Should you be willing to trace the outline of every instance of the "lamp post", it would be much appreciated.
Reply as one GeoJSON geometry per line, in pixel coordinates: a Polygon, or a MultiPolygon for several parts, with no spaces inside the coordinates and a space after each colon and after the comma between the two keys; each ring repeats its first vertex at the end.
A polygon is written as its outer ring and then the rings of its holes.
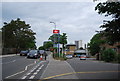
{"type": "Polygon", "coordinates": [[[56,31],[56,24],[55,22],[51,22],[49,23],[53,23],[55,26],[54,25],[56,31]]]}
{"type": "MultiPolygon", "coordinates": [[[[57,51],[59,56],[60,56],[59,51],[59,33],[57,33],[58,35],[58,51],[57,51]]],[[[56,23],[55,22],[51,22],[49,23],[53,23],[55,28],[53,31],[56,30],[56,23]]],[[[54,46],[55,44],[55,32],[54,34],[54,46]]]]}

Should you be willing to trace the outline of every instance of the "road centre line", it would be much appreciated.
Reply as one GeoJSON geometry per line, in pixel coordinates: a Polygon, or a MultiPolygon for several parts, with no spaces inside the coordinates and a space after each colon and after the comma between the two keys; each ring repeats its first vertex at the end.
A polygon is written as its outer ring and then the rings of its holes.
{"type": "Polygon", "coordinates": [[[80,74],[89,73],[102,73],[106,72],[104,73],[113,72],[120,72],[120,71],[92,71],[88,72],[74,72],[61,74],[57,75],[44,78],[42,79],[49,79],[62,76],[68,75],[82,73],[80,74]]]}
{"type": "Polygon", "coordinates": [[[24,72],[27,70],[28,66],[30,66],[36,63],[34,61],[34,63],[27,65],[24,70],[11,75],[4,78],[9,78],[15,76],[24,72]]]}

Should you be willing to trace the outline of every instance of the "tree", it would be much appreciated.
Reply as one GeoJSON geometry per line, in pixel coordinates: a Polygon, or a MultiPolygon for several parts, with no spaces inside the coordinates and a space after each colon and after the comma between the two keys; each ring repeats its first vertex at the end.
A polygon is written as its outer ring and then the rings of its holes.
{"type": "Polygon", "coordinates": [[[102,39],[102,34],[100,33],[96,34],[95,34],[90,41],[91,42],[87,45],[90,46],[88,48],[90,51],[91,55],[95,55],[95,54],[100,52],[100,45],[105,43],[106,41],[102,39]]]}
{"type": "Polygon", "coordinates": [[[67,44],[67,38],[66,33],[62,33],[64,34],[60,36],[60,43],[62,44],[63,50],[65,48],[65,44],[67,44]]]}
{"type": "Polygon", "coordinates": [[[54,43],[57,44],[58,42],[58,37],[62,37],[61,36],[60,34],[54,34],[50,36],[48,40],[50,40],[54,43]]]}
{"type": "Polygon", "coordinates": [[[98,13],[101,14],[105,14],[105,17],[112,15],[112,18],[114,18],[110,21],[108,21],[104,20],[104,24],[101,26],[100,27],[105,29],[102,31],[102,32],[106,38],[108,42],[108,44],[111,44],[112,45],[117,42],[120,42],[120,2],[105,2],[103,3],[99,3],[95,8],[95,10],[98,10],[98,13]]]}
{"type": "Polygon", "coordinates": [[[107,49],[103,51],[102,56],[102,60],[107,61],[105,62],[110,62],[114,60],[116,55],[116,52],[111,49],[107,49]]]}
{"type": "Polygon", "coordinates": [[[35,42],[36,44],[35,39],[36,39],[34,35],[37,33],[34,33],[30,28],[32,27],[30,25],[25,23],[25,21],[21,21],[20,18],[17,18],[17,20],[12,20],[10,21],[12,22],[8,23],[5,22],[3,27],[2,28],[2,37],[3,47],[6,48],[10,48],[23,49],[34,48],[35,50],[36,47],[35,42]]]}
{"type": "Polygon", "coordinates": [[[53,35],[49,37],[49,41],[50,39],[53,43],[57,44],[59,39],[59,43],[62,44],[62,45],[64,49],[64,45],[67,44],[67,38],[66,33],[61,34],[63,35],[57,34],[53,34],[53,35]],[[59,37],[59,38],[58,39],[58,37],[59,37]]]}
{"type": "Polygon", "coordinates": [[[46,50],[51,48],[52,46],[53,48],[53,42],[49,41],[45,43],[43,47],[45,48],[43,49],[47,49],[46,50]]]}
{"type": "Polygon", "coordinates": [[[41,50],[45,50],[44,46],[41,46],[37,49],[41,50]]]}

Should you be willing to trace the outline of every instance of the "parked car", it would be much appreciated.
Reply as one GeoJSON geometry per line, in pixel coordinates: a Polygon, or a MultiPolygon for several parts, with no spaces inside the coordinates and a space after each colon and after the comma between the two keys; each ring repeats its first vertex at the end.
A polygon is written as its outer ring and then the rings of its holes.
{"type": "Polygon", "coordinates": [[[24,56],[22,55],[26,56],[27,56],[27,55],[29,51],[27,50],[23,51],[21,51],[20,54],[20,56],[24,56]]]}
{"type": "Polygon", "coordinates": [[[36,58],[40,57],[40,55],[38,51],[39,50],[29,50],[31,51],[27,54],[27,58],[36,58]]]}
{"type": "Polygon", "coordinates": [[[86,55],[81,55],[80,58],[80,60],[86,60],[86,55]]]}
{"type": "Polygon", "coordinates": [[[69,54],[65,56],[67,57],[65,58],[71,59],[69,58],[73,58],[73,55],[69,54]]]}

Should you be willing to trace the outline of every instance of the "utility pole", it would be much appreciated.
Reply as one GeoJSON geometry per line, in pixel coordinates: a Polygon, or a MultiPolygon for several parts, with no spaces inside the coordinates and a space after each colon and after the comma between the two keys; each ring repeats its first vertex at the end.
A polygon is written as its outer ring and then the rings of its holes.
{"type": "Polygon", "coordinates": [[[55,46],[55,34],[58,34],[58,45],[57,43],[58,47],[58,51],[57,52],[60,58],[60,55],[59,50],[60,52],[59,47],[59,36],[60,38],[59,34],[60,36],[59,30],[56,30],[56,23],[55,22],[51,22],[49,23],[53,23],[55,28],[53,31],[54,35],[54,45],[52,46],[55,46]]]}

